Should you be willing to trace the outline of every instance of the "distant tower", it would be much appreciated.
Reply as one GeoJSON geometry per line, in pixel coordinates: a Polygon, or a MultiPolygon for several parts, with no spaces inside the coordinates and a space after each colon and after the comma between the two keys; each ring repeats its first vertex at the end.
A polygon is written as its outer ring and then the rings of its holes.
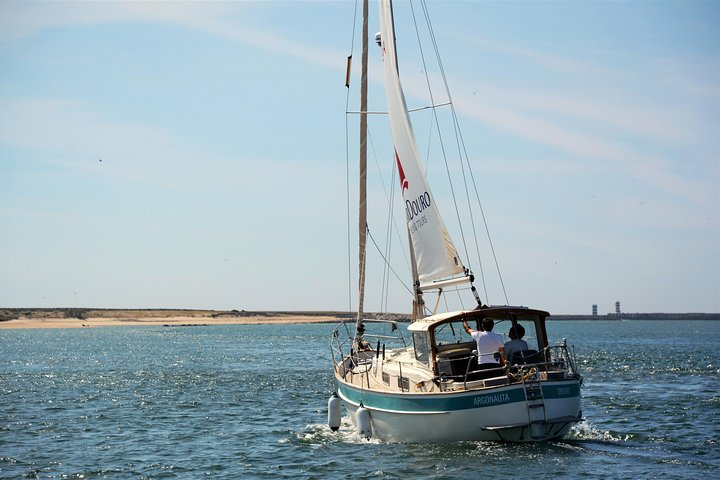
{"type": "Polygon", "coordinates": [[[615,311],[617,319],[620,319],[621,317],[621,313],[620,302],[618,301],[616,301],[615,306],[615,311]]]}
{"type": "Polygon", "coordinates": [[[598,311],[597,304],[593,304],[592,307],[592,316],[596,317],[598,311]]]}

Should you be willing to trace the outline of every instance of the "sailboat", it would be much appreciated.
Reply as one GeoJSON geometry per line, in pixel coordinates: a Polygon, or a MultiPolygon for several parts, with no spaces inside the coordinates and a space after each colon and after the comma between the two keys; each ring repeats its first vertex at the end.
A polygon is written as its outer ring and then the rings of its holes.
{"type": "MultiPolygon", "coordinates": [[[[582,417],[580,388],[582,380],[573,348],[564,340],[551,345],[546,328],[547,311],[521,306],[483,304],[473,283],[475,279],[471,269],[465,266],[444,223],[425,174],[412,127],[398,69],[392,0],[379,0],[380,33],[376,37],[382,53],[387,112],[394,148],[394,157],[405,209],[412,278],[412,316],[407,328],[395,319],[367,318],[363,311],[367,219],[365,191],[367,84],[361,85],[361,122],[359,256],[359,303],[357,317],[337,325],[332,331],[331,342],[332,365],[336,389],[328,401],[328,423],[332,430],[340,429],[343,407],[360,436],[394,442],[506,441],[515,442],[537,442],[563,438],[582,417]],[[473,307],[439,313],[440,298],[448,289],[471,293],[473,307]],[[520,339],[522,347],[511,349],[510,344],[502,342],[490,351],[484,351],[488,346],[474,339],[493,331],[509,333],[515,343],[520,339]],[[438,300],[432,310],[425,303],[425,295],[437,295],[438,300]]],[[[368,5],[364,0],[362,78],[367,79],[368,5]]]]}

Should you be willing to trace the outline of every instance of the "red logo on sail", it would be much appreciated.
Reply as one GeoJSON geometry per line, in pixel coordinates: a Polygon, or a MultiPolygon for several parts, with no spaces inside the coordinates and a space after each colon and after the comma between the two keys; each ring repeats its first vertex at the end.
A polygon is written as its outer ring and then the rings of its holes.
{"type": "Polygon", "coordinates": [[[405,172],[403,172],[402,165],[400,162],[400,158],[397,153],[397,150],[395,150],[395,161],[397,161],[398,167],[398,173],[400,173],[400,186],[402,189],[402,194],[405,195],[405,190],[407,190],[410,185],[408,183],[407,178],[405,178],[405,172]]]}
{"type": "Polygon", "coordinates": [[[409,188],[409,184],[404,173],[397,151],[395,151],[398,170],[400,178],[401,190],[403,195],[404,195],[404,191],[408,189],[409,188]]]}

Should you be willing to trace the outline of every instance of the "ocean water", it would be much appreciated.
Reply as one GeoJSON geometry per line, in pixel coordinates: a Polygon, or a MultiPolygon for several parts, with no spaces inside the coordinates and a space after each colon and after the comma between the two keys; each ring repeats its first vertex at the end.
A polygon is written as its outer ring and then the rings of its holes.
{"type": "Polygon", "coordinates": [[[333,389],[329,363],[329,324],[289,325],[178,327],[130,327],[54,330],[0,330],[0,478],[351,478],[719,478],[720,473],[720,322],[582,321],[549,323],[549,338],[574,344],[585,382],[582,390],[584,421],[575,427],[565,441],[541,444],[513,444],[466,442],[450,444],[387,444],[359,439],[345,418],[340,432],[332,433],[326,425],[326,402],[333,389]]]}

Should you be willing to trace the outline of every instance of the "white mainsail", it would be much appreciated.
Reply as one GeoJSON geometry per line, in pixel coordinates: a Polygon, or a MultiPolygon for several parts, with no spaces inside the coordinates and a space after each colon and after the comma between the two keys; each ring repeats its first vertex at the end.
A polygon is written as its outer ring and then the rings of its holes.
{"type": "Polygon", "coordinates": [[[380,0],[381,43],[384,65],[384,76],[388,114],[395,150],[395,155],[401,184],[402,194],[405,201],[407,224],[417,265],[418,281],[429,282],[463,273],[464,269],[453,243],[442,220],[424,174],[398,73],[391,0],[380,0]]]}

